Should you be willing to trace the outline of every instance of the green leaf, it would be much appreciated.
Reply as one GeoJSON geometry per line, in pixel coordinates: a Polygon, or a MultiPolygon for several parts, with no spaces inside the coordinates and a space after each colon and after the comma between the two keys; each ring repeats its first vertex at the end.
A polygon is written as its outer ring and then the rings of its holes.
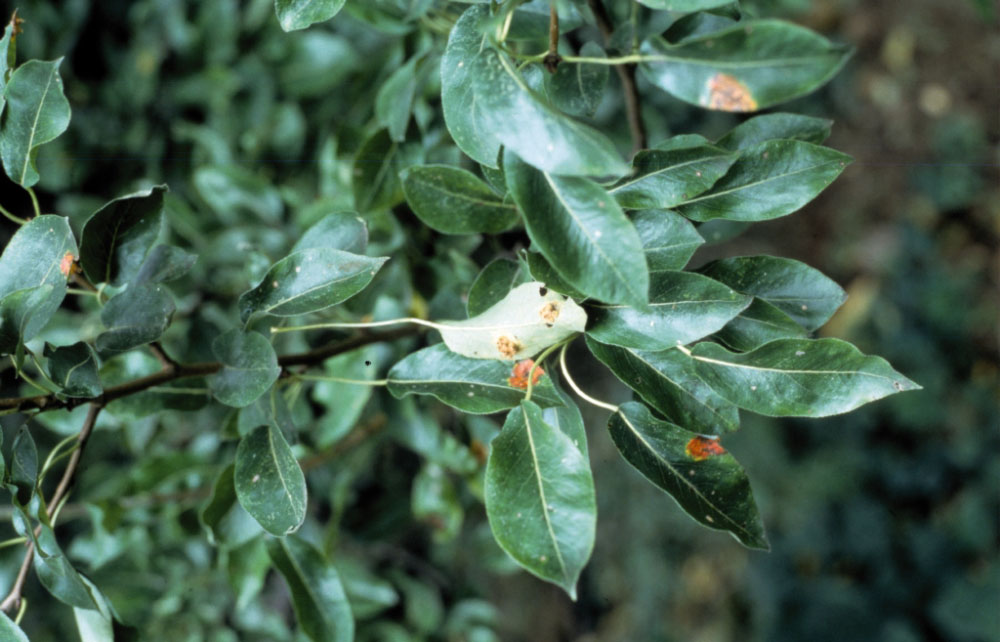
{"type": "Polygon", "coordinates": [[[54,347],[46,343],[43,354],[48,360],[47,367],[50,379],[61,388],[60,394],[70,397],[90,398],[99,396],[103,391],[98,370],[99,366],[97,356],[92,347],[84,342],[78,342],[69,346],[54,347]]]}
{"type": "Polygon", "coordinates": [[[470,317],[481,314],[504,298],[514,287],[524,282],[526,278],[519,263],[510,259],[498,258],[492,261],[483,268],[471,285],[468,292],[467,312],[470,317]]]}
{"type": "MultiPolygon", "coordinates": [[[[556,69],[555,74],[545,74],[545,87],[546,93],[555,108],[572,116],[581,117],[593,117],[604,95],[609,75],[609,65],[562,62],[556,69]]],[[[604,51],[596,42],[588,41],[581,48],[580,55],[584,57],[607,58],[604,51]]]]}
{"type": "Polygon", "coordinates": [[[436,464],[453,473],[466,477],[480,470],[480,462],[470,449],[449,430],[442,426],[438,419],[411,399],[404,399],[392,406],[387,434],[404,447],[412,451],[428,463],[436,464]]]}
{"type": "Polygon", "coordinates": [[[8,78],[15,65],[16,55],[16,40],[13,33],[15,26],[12,21],[6,25],[3,36],[0,39],[0,115],[2,115],[6,103],[6,99],[4,94],[8,78]]]}
{"type": "Polygon", "coordinates": [[[475,317],[462,321],[442,321],[438,329],[450,351],[464,356],[481,359],[518,360],[533,356],[550,346],[584,330],[586,325],[586,313],[578,304],[547,288],[541,282],[529,282],[515,287],[503,299],[475,317]]]}
{"type": "Polygon", "coordinates": [[[540,407],[526,400],[509,413],[500,434],[492,441],[485,479],[485,502],[488,519],[496,541],[521,566],[538,577],[562,587],[575,601],[577,581],[592,552],[596,526],[596,501],[589,463],[579,448],[564,433],[545,422],[540,407]]]}
{"type": "Polygon", "coordinates": [[[193,181],[196,191],[212,210],[221,222],[228,224],[246,224],[248,218],[271,223],[280,223],[283,210],[281,196],[277,189],[262,177],[244,168],[234,165],[212,165],[200,167],[194,172],[193,181]]]}
{"type": "Polygon", "coordinates": [[[131,284],[136,286],[148,283],[159,283],[173,281],[187,274],[197,261],[197,256],[178,247],[160,244],[156,246],[151,250],[133,278],[131,284]]]}
{"type": "Polygon", "coordinates": [[[220,474],[212,488],[212,493],[208,502],[199,512],[199,520],[207,532],[209,542],[215,545],[235,548],[256,537],[262,530],[258,523],[239,503],[237,498],[234,475],[234,464],[229,464],[220,474]]]}
{"type": "MultiPolygon", "coordinates": [[[[343,438],[356,424],[373,393],[373,386],[328,380],[316,382],[312,390],[312,398],[327,410],[316,423],[313,437],[317,448],[324,449],[343,438]]],[[[362,348],[338,355],[323,362],[324,373],[328,376],[348,380],[373,381],[379,369],[376,346],[367,346],[362,348]]]]}
{"type": "Polygon", "coordinates": [[[20,628],[5,614],[0,611],[0,642],[30,642],[28,638],[20,628]]]}
{"type": "Polygon", "coordinates": [[[399,177],[400,173],[408,167],[422,162],[422,148],[412,143],[399,143],[392,140],[386,130],[380,130],[364,142],[355,156],[352,181],[355,204],[358,210],[365,213],[375,210],[391,207],[404,200],[401,181],[399,177]]]}
{"type": "Polygon", "coordinates": [[[609,192],[622,207],[629,209],[647,209],[669,208],[684,202],[708,190],[736,161],[739,155],[711,145],[666,150],[658,149],[639,151],[633,159],[633,173],[611,188],[609,192]]]}
{"type": "Polygon", "coordinates": [[[96,347],[101,353],[120,352],[149,343],[159,338],[170,324],[175,310],[175,305],[169,292],[161,284],[145,284],[138,286],[132,286],[111,298],[101,311],[101,321],[108,329],[96,338],[96,347]]]}
{"type": "Polygon", "coordinates": [[[648,273],[640,239],[632,224],[614,200],[600,185],[584,178],[555,176],[531,167],[508,149],[504,155],[504,169],[511,193],[522,212],[528,234],[533,244],[570,285],[588,296],[610,303],[621,303],[639,306],[646,305],[648,290],[648,273]]]}
{"type": "Polygon", "coordinates": [[[556,392],[563,401],[563,405],[546,408],[542,409],[542,418],[546,424],[559,430],[568,437],[587,460],[589,451],[586,431],[582,416],[578,406],[562,389],[556,386],[556,392]]]}
{"type": "Polygon", "coordinates": [[[390,75],[379,90],[375,102],[375,114],[380,124],[388,130],[391,140],[401,142],[405,140],[406,129],[410,118],[414,97],[418,88],[419,81],[416,70],[419,56],[414,56],[390,75]]]}
{"type": "Polygon", "coordinates": [[[368,230],[365,222],[356,212],[334,212],[319,220],[303,233],[293,247],[292,252],[308,249],[331,248],[355,254],[364,254],[368,243],[368,230]]]}
{"type": "Polygon", "coordinates": [[[268,553],[275,567],[283,576],[290,591],[298,625],[303,633],[315,642],[351,642],[354,638],[354,619],[339,576],[334,566],[325,559],[322,554],[302,539],[293,536],[267,541],[268,553]]]}
{"type": "Polygon", "coordinates": [[[241,440],[237,450],[233,476],[236,495],[241,506],[268,532],[277,536],[285,536],[297,530],[305,519],[307,504],[307,491],[304,475],[281,431],[276,426],[264,425],[254,429],[241,440]]]}
{"type": "Polygon", "coordinates": [[[712,439],[656,419],[647,408],[636,402],[627,402],[609,418],[609,430],[613,441],[628,462],[653,483],[670,494],[682,509],[698,522],[712,529],[728,531],[746,547],[768,550],[769,546],[747,476],[737,461],[712,439]]]}
{"type": "Polygon", "coordinates": [[[632,221],[642,242],[648,267],[650,271],[679,270],[686,265],[694,253],[705,241],[695,228],[688,220],[672,211],[656,210],[644,210],[632,213],[632,221]]]}
{"type": "Polygon", "coordinates": [[[791,214],[813,199],[837,177],[851,160],[849,156],[831,149],[800,141],[777,140],[764,143],[745,152],[724,177],[719,180],[710,190],[695,198],[690,199],[675,209],[681,214],[698,222],[719,218],[735,221],[757,221],[771,219],[791,214]]]}
{"type": "Polygon", "coordinates": [[[433,534],[435,542],[445,542],[453,540],[458,534],[461,528],[464,513],[455,486],[442,467],[436,464],[428,463],[423,466],[413,480],[411,492],[411,508],[414,518],[429,525],[433,530],[433,534]]]}
{"type": "Polygon", "coordinates": [[[651,272],[650,304],[642,309],[617,305],[594,304],[587,307],[591,321],[586,334],[603,343],[652,351],[663,350],[694,341],[718,330],[750,304],[752,297],[737,292],[723,284],[698,274],[676,271],[651,272]]]}
{"type": "Polygon", "coordinates": [[[27,504],[34,492],[38,477],[39,468],[37,447],[27,426],[21,426],[16,435],[11,448],[10,482],[17,488],[16,500],[22,504],[27,504]]]}
{"type": "Polygon", "coordinates": [[[806,330],[785,313],[768,302],[755,297],[751,304],[714,335],[719,340],[737,351],[749,351],[773,340],[784,338],[804,338],[807,334],[806,330]]]}
{"type": "Polygon", "coordinates": [[[574,299],[585,300],[587,296],[566,282],[556,271],[549,262],[539,252],[527,251],[522,254],[528,267],[529,277],[544,284],[549,288],[574,299]]]}
{"type": "Polygon", "coordinates": [[[692,359],[675,348],[657,352],[653,352],[602,344],[588,337],[586,343],[592,354],[603,363],[624,383],[641,396],[643,400],[668,419],[690,430],[705,434],[721,434],[737,430],[739,426],[739,414],[736,406],[722,397],[697,376],[695,365],[692,359]]]}
{"type": "Polygon", "coordinates": [[[278,378],[281,370],[277,362],[277,357],[271,344],[264,336],[256,332],[243,332],[237,329],[233,329],[216,337],[212,344],[212,350],[217,359],[223,364],[222,370],[210,379],[213,394],[218,400],[227,405],[235,407],[243,407],[250,404],[266,392],[278,378]]]}
{"type": "Polygon", "coordinates": [[[160,233],[164,195],[167,190],[165,184],[114,199],[95,212],[86,222],[81,235],[80,252],[80,262],[88,279],[95,283],[107,283],[116,287],[124,284],[136,275],[160,233]]]}
{"type": "Polygon", "coordinates": [[[286,32],[304,29],[315,23],[326,21],[335,16],[345,4],[345,0],[275,0],[275,11],[281,28],[286,32]]]}
{"type": "Polygon", "coordinates": [[[241,319],[246,324],[253,315],[258,313],[276,316],[295,316],[319,311],[342,302],[363,290],[389,257],[369,257],[329,248],[311,248],[297,251],[274,264],[256,287],[242,294],[239,299],[241,319]]]}
{"type": "Polygon", "coordinates": [[[643,59],[640,68],[650,82],[684,101],[706,108],[740,112],[756,111],[810,93],[830,80],[842,67],[850,55],[851,48],[835,44],[804,27],[777,20],[755,20],[741,23],[673,45],[660,37],[652,37],[644,41],[640,49],[643,59]]]}
{"type": "Polygon", "coordinates": [[[448,234],[498,233],[508,229],[518,221],[517,209],[511,204],[503,202],[486,184],[469,172],[458,168],[440,165],[410,167],[403,175],[403,188],[407,201],[414,213],[422,222],[436,231],[448,234]]]}
{"type": "Polygon", "coordinates": [[[18,365],[23,364],[24,342],[33,337],[47,322],[54,312],[52,293],[57,289],[51,285],[43,285],[12,292],[0,299],[0,354],[13,354],[18,365]]]}
{"type": "Polygon", "coordinates": [[[4,88],[6,104],[2,126],[0,130],[0,151],[5,171],[12,181],[26,188],[35,185],[40,178],[34,164],[38,147],[55,139],[67,129],[70,119],[70,105],[63,93],[63,85],[58,70],[63,58],[52,61],[30,60],[14,70],[4,88]]]}
{"type": "Polygon", "coordinates": [[[81,642],[114,642],[114,636],[113,615],[106,598],[94,584],[85,577],[80,576],[91,595],[97,608],[84,608],[74,607],[74,616],[81,642]]]}
{"type": "Polygon", "coordinates": [[[713,343],[698,343],[692,351],[699,376],[722,396],[742,408],[767,416],[799,416],[820,417],[844,413],[865,404],[902,391],[920,389],[918,385],[898,373],[881,357],[863,355],[855,346],[838,339],[781,339],[768,343],[749,353],[735,354],[713,343]]]}
{"type": "MultiPolygon", "coordinates": [[[[485,414],[497,412],[517,406],[524,397],[525,390],[511,385],[508,380],[513,376],[509,363],[492,360],[468,358],[451,352],[444,344],[438,344],[413,353],[394,365],[388,374],[388,389],[397,399],[412,394],[424,394],[433,396],[442,402],[464,412],[475,414],[485,414]]],[[[533,390],[532,399],[543,407],[562,405],[561,401],[548,376],[542,376],[533,390]]]]}
{"type": "Polygon", "coordinates": [[[750,149],[759,144],[775,139],[793,139],[821,145],[831,134],[832,120],[789,113],[770,113],[756,116],[745,121],[726,134],[716,142],[717,147],[730,150],[741,150],[750,149]]]}
{"type": "Polygon", "coordinates": [[[753,295],[772,305],[809,331],[815,330],[824,324],[843,303],[846,299],[846,294],[840,286],[817,270],[801,262],[791,259],[768,256],[746,256],[729,258],[715,261],[701,268],[700,272],[741,292],[753,295]]]}
{"type": "Polygon", "coordinates": [[[732,3],[733,0],[637,0],[639,3],[654,9],[667,10],[678,12],[693,12],[706,10],[724,6],[732,3]]]}

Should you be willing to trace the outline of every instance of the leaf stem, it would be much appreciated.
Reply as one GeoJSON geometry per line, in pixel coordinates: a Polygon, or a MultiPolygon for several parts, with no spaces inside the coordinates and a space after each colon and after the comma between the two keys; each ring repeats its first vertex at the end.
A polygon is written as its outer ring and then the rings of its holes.
{"type": "Polygon", "coordinates": [[[319,375],[297,374],[291,376],[295,380],[342,383],[366,386],[385,386],[389,383],[387,379],[377,380],[364,380],[350,379],[331,376],[319,375]]]}
{"type": "Polygon", "coordinates": [[[525,397],[525,401],[530,401],[534,386],[534,375],[536,370],[549,355],[556,350],[568,344],[574,339],[576,335],[552,345],[545,349],[534,362],[527,376],[527,387],[525,397]]]}
{"type": "Polygon", "coordinates": [[[591,404],[604,409],[614,412],[618,412],[619,407],[615,405],[598,400],[584,393],[577,385],[571,376],[566,365],[565,359],[568,343],[563,345],[559,355],[560,366],[563,376],[568,384],[579,397],[591,404]]]}
{"type": "Polygon", "coordinates": [[[13,222],[18,225],[23,225],[29,221],[19,217],[13,214],[6,209],[2,206],[0,206],[0,214],[7,218],[13,222]]]}
{"type": "Polygon", "coordinates": [[[26,190],[30,196],[35,214],[35,217],[41,216],[41,212],[39,202],[36,195],[34,191],[31,187],[27,187],[26,190]]]}

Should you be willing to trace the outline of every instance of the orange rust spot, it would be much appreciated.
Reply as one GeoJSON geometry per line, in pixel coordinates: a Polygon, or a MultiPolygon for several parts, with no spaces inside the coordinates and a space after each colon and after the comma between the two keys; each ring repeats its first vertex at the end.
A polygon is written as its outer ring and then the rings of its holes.
{"type": "Polygon", "coordinates": [[[522,344],[514,338],[505,335],[498,338],[496,342],[497,349],[502,356],[509,359],[513,358],[516,353],[522,348],[522,344]]]}
{"type": "Polygon", "coordinates": [[[480,465],[484,465],[487,463],[489,451],[486,445],[481,441],[477,439],[472,439],[469,445],[469,450],[479,463],[480,465]]]}
{"type": "Polygon", "coordinates": [[[709,79],[707,86],[709,94],[707,106],[712,109],[734,112],[749,112],[757,110],[758,105],[747,86],[735,77],[724,73],[717,73],[709,79]]]}
{"type": "MultiPolygon", "coordinates": [[[[528,375],[534,365],[533,359],[526,359],[517,363],[512,370],[512,375],[508,380],[508,384],[512,387],[517,388],[526,389],[528,384],[528,375]]],[[[543,368],[537,367],[532,378],[532,385],[536,385],[544,372],[543,368]]]]}
{"type": "Polygon", "coordinates": [[[555,323],[560,313],[560,303],[556,301],[547,301],[538,312],[543,321],[549,324],[555,323]]]}
{"type": "Polygon", "coordinates": [[[724,449],[716,438],[705,437],[700,435],[691,439],[687,444],[685,450],[687,455],[696,461],[701,461],[713,456],[725,454],[726,450],[724,449]]]}
{"type": "Polygon", "coordinates": [[[72,252],[67,251],[61,259],[59,269],[63,276],[68,278],[76,269],[74,264],[75,258],[72,252]]]}
{"type": "Polygon", "coordinates": [[[23,29],[21,25],[26,21],[17,15],[18,10],[16,8],[13,13],[9,24],[12,26],[12,38],[16,38],[17,35],[23,33],[23,29]]]}

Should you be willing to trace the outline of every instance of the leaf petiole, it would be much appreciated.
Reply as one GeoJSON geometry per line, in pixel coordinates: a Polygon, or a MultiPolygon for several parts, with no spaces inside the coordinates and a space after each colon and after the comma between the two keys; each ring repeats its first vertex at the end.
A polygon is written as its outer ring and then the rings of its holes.
{"type": "Polygon", "coordinates": [[[589,396],[580,389],[571,376],[565,362],[565,354],[569,343],[563,345],[559,355],[560,366],[563,376],[568,384],[578,396],[593,405],[614,412],[619,412],[619,407],[615,405],[601,401],[589,396]]]}

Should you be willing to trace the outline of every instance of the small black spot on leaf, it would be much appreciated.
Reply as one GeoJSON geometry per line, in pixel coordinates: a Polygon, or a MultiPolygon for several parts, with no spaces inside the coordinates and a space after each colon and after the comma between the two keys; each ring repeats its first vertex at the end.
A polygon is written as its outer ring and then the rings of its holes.
{"type": "Polygon", "coordinates": [[[548,291],[548,289],[544,286],[539,288],[539,292],[540,296],[546,296],[548,291]]]}

